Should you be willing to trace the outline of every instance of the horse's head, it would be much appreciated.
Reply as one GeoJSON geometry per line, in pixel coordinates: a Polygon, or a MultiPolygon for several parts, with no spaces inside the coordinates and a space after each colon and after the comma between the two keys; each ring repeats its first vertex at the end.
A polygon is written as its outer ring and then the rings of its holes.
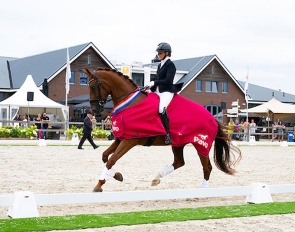
{"type": "MultiPolygon", "coordinates": [[[[88,83],[90,91],[90,107],[93,112],[97,115],[103,111],[105,103],[109,101],[113,101],[113,104],[116,105],[123,102],[124,104],[124,99],[131,100],[127,97],[134,93],[140,91],[139,87],[135,83],[132,79],[115,69],[99,68],[98,69],[91,71],[89,69],[85,69],[81,70],[88,76],[88,83]],[[109,94],[111,97],[111,99],[108,99],[109,94]]],[[[131,102],[131,104],[128,100],[128,105],[136,104],[136,102],[147,95],[143,94],[144,96],[139,97],[137,100],[131,102]]]]}
{"type": "Polygon", "coordinates": [[[87,69],[83,69],[82,72],[84,72],[88,77],[88,82],[90,93],[89,91],[90,99],[90,108],[92,112],[96,115],[100,114],[103,111],[105,103],[107,102],[107,98],[110,93],[106,86],[102,83],[96,70],[91,71],[87,69]]]}

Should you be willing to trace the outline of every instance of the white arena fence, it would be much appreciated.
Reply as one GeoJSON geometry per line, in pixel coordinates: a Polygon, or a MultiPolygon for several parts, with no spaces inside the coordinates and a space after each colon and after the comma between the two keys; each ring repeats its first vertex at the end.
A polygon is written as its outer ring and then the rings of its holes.
{"type": "Polygon", "coordinates": [[[295,193],[295,184],[268,185],[261,183],[254,183],[249,186],[228,187],[214,188],[202,188],[180,189],[157,190],[141,191],[110,192],[92,193],[69,193],[47,194],[34,194],[30,192],[17,192],[13,195],[0,195],[0,206],[9,206],[11,212],[11,207],[13,212],[7,215],[11,217],[32,217],[39,216],[37,212],[37,206],[55,205],[78,204],[97,203],[142,201],[157,200],[185,199],[190,198],[230,197],[233,196],[246,196],[246,202],[257,204],[261,203],[272,202],[271,194],[291,193],[295,193]],[[35,213],[31,214],[30,206],[31,207],[35,208],[35,213]],[[20,216],[17,215],[17,211],[22,212],[20,216]],[[25,201],[30,201],[29,203],[25,201]]]}

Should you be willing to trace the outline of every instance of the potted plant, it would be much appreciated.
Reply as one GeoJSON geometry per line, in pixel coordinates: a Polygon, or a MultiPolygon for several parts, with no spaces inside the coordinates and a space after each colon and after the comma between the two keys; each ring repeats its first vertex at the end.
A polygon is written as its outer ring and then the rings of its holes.
{"type": "Polygon", "coordinates": [[[18,126],[14,127],[9,126],[5,127],[0,127],[0,138],[19,138],[17,139],[24,138],[28,138],[32,139],[36,138],[37,133],[37,129],[35,125],[33,125],[27,128],[22,128],[18,126]]]}
{"type": "Polygon", "coordinates": [[[78,128],[78,127],[74,125],[70,128],[66,129],[66,131],[65,131],[67,139],[71,139],[74,134],[78,134],[79,139],[82,135],[84,133],[82,132],[83,130],[83,128],[78,128]]]}
{"type": "Polygon", "coordinates": [[[92,133],[92,137],[95,139],[107,139],[110,135],[111,133],[108,131],[101,129],[103,128],[99,126],[97,127],[94,129],[93,129],[92,133]]]}

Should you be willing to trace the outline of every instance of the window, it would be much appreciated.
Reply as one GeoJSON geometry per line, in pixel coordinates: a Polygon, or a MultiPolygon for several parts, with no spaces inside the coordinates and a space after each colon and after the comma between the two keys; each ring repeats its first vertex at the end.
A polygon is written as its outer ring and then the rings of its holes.
{"type": "Polygon", "coordinates": [[[222,82],[222,93],[228,93],[228,82],[222,82]]]}
{"type": "Polygon", "coordinates": [[[211,71],[212,74],[215,74],[215,68],[216,67],[212,66],[211,71]]]}
{"type": "Polygon", "coordinates": [[[144,85],[144,75],[140,73],[132,73],[132,79],[139,87],[143,87],[144,85]]]}
{"type": "Polygon", "coordinates": [[[196,92],[202,92],[202,81],[200,80],[196,80],[196,92]]]}
{"type": "Polygon", "coordinates": [[[74,71],[71,71],[71,77],[69,81],[70,84],[76,84],[75,73],[74,71]]]}
{"type": "Polygon", "coordinates": [[[88,55],[88,64],[91,64],[91,55],[88,55]]]}
{"type": "Polygon", "coordinates": [[[214,81],[206,81],[206,92],[218,93],[219,92],[218,89],[218,82],[214,81]]]}
{"type": "Polygon", "coordinates": [[[87,85],[88,83],[88,79],[86,74],[82,72],[80,72],[80,85],[87,85]]]}
{"type": "Polygon", "coordinates": [[[223,115],[221,107],[220,107],[216,105],[207,105],[206,108],[218,121],[222,122],[223,120],[223,115]]]}

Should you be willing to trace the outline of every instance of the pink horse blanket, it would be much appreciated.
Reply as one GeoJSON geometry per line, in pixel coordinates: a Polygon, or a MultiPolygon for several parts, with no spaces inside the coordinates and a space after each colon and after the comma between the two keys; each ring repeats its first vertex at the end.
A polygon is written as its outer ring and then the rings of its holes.
{"type": "MultiPolygon", "coordinates": [[[[178,94],[175,94],[167,109],[170,123],[170,132],[173,146],[182,146],[191,142],[203,156],[208,156],[210,150],[218,128],[218,123],[211,113],[201,105],[197,103],[185,98],[178,94]]],[[[121,140],[125,140],[144,137],[150,137],[154,136],[165,135],[166,133],[158,113],[159,98],[157,94],[149,92],[147,97],[139,103],[123,110],[115,114],[112,113],[112,129],[115,137],[121,140]]]]}

